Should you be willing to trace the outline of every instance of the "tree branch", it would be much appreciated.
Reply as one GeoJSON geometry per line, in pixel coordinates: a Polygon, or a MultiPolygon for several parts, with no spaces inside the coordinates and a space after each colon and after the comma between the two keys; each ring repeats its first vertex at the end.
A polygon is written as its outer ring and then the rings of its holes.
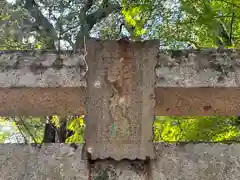
{"type": "MultiPolygon", "coordinates": [[[[232,38],[233,32],[233,28],[235,16],[234,7],[232,7],[232,14],[230,28],[230,36],[229,34],[231,42],[232,43],[233,43],[233,36],[232,38]]],[[[231,44],[231,45],[232,45],[232,44],[231,44]]]]}
{"type": "MultiPolygon", "coordinates": [[[[237,4],[233,2],[231,3],[234,7],[240,8],[240,5],[237,4]]],[[[216,1],[224,2],[226,4],[230,4],[227,0],[218,0],[216,1]]]]}
{"type": "Polygon", "coordinates": [[[45,37],[50,38],[50,41],[48,45],[48,48],[53,49],[55,49],[55,46],[54,41],[57,40],[57,34],[53,26],[48,20],[47,18],[43,16],[42,12],[39,10],[38,6],[34,0],[26,0],[25,5],[24,3],[24,8],[27,9],[31,16],[34,17],[39,26],[40,27],[35,29],[37,29],[37,32],[39,32],[41,36],[45,37]]]}
{"type": "Polygon", "coordinates": [[[23,132],[20,126],[19,125],[19,124],[16,120],[15,118],[17,117],[12,117],[11,120],[12,118],[15,123],[21,135],[24,139],[24,143],[27,144],[28,142],[28,141],[23,132]]]}
{"type": "Polygon", "coordinates": [[[35,144],[37,144],[37,141],[27,126],[24,122],[25,121],[21,118],[23,117],[18,117],[20,121],[20,122],[26,130],[30,137],[31,137],[35,144]]]}
{"type": "MultiPolygon", "coordinates": [[[[93,13],[86,15],[87,10],[88,10],[87,8],[83,10],[84,11],[80,13],[84,13],[84,19],[82,14],[82,19],[85,22],[81,23],[83,25],[77,35],[77,36],[74,49],[75,50],[79,49],[83,47],[83,41],[84,37],[88,37],[91,30],[96,23],[100,21],[104,18],[108,16],[110,14],[114,12],[120,12],[121,8],[119,4],[115,4],[103,2],[98,10],[93,13]]],[[[88,7],[90,6],[86,6],[86,4],[85,3],[85,7],[88,7]]],[[[91,1],[92,3],[92,0],[88,0],[91,1]]]]}
{"type": "Polygon", "coordinates": [[[93,0],[86,0],[86,2],[83,7],[80,11],[80,13],[78,17],[79,17],[81,25],[81,28],[77,35],[75,44],[73,48],[74,52],[75,51],[83,47],[83,38],[89,34],[89,30],[88,25],[86,18],[86,14],[88,10],[92,7],[93,3],[94,3],[93,0]]]}
{"type": "Polygon", "coordinates": [[[121,8],[119,4],[113,4],[109,3],[107,6],[103,5],[102,6],[100,9],[95,12],[90,14],[86,16],[86,20],[88,23],[90,28],[92,28],[94,25],[95,24],[101,20],[101,19],[105,18],[109,15],[114,12],[120,12],[121,8]]]}
{"type": "Polygon", "coordinates": [[[200,49],[200,47],[197,42],[194,41],[187,38],[186,39],[184,38],[179,38],[181,39],[177,39],[177,41],[182,42],[186,42],[192,44],[190,45],[194,45],[194,48],[200,49]]]}
{"type": "Polygon", "coordinates": [[[94,0],[87,0],[86,4],[84,5],[84,9],[89,10],[92,6],[94,4],[94,0]]]}

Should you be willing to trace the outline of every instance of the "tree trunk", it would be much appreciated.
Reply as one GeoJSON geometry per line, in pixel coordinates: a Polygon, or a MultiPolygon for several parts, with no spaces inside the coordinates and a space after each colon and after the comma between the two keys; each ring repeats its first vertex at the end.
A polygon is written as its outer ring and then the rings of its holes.
{"type": "Polygon", "coordinates": [[[46,123],[44,133],[44,137],[42,142],[45,143],[55,143],[55,139],[56,135],[55,128],[51,121],[50,121],[52,118],[52,116],[50,116],[48,121],[46,123]]]}

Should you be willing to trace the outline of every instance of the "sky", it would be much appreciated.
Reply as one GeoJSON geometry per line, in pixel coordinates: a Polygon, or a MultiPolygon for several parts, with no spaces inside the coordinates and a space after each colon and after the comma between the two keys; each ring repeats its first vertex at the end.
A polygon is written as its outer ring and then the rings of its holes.
{"type": "Polygon", "coordinates": [[[6,143],[20,143],[24,142],[24,139],[18,131],[17,133],[15,126],[14,128],[11,122],[1,121],[0,122],[0,132],[3,133],[8,133],[11,135],[3,142],[6,143]]]}
{"type": "MultiPolygon", "coordinates": [[[[170,8],[172,8],[178,6],[179,2],[179,0],[168,0],[168,2],[166,2],[166,5],[170,8]]],[[[60,40],[60,44],[62,49],[66,49],[70,46],[69,43],[63,40],[60,40]]],[[[156,25],[159,24],[161,24],[161,18],[157,18],[156,16],[156,18],[152,20],[156,22],[152,22],[156,25]]],[[[30,36],[32,37],[29,37],[28,41],[32,43],[36,40],[35,39],[34,36],[30,36]]],[[[48,12],[47,10],[43,10],[42,12],[45,17],[48,18],[48,12]]],[[[93,32],[95,33],[91,33],[90,36],[93,37],[98,38],[98,36],[97,32],[93,32]]],[[[123,28],[122,31],[123,34],[128,36],[129,34],[125,28],[123,28]]],[[[59,17],[60,15],[60,13],[58,12],[53,12],[53,14],[54,16],[59,17]]],[[[12,3],[16,2],[16,0],[6,0],[7,2],[12,3]]],[[[55,27],[56,23],[53,20],[49,19],[49,20],[55,27]]],[[[57,46],[59,42],[56,42],[56,46],[57,46]]],[[[146,37],[148,36],[143,36],[143,38],[146,37]]],[[[68,13],[66,10],[65,13],[68,13]]],[[[151,32],[150,33],[151,35],[151,32]]]]}

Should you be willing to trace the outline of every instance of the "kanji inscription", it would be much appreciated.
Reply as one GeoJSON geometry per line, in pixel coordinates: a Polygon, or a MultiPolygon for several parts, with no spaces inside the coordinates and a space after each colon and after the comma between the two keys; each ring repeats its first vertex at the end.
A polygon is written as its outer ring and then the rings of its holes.
{"type": "Polygon", "coordinates": [[[133,42],[123,40],[117,41],[101,41],[92,39],[87,43],[88,51],[87,61],[89,68],[87,82],[87,99],[86,108],[88,115],[88,121],[85,133],[86,149],[91,149],[91,155],[92,159],[97,159],[112,158],[117,160],[124,159],[146,159],[146,157],[154,158],[152,142],[152,125],[154,117],[154,108],[155,104],[154,97],[155,71],[156,60],[158,45],[157,41],[133,42]]]}

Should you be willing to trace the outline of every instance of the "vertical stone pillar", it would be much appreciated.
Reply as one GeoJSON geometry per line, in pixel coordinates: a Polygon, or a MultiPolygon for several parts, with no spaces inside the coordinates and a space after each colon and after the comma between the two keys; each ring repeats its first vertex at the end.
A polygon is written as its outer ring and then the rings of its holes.
{"type": "Polygon", "coordinates": [[[127,159],[139,159],[154,158],[154,154],[152,142],[152,125],[154,117],[155,96],[154,94],[156,58],[159,44],[158,41],[132,42],[126,40],[112,41],[102,41],[94,39],[90,39],[87,44],[87,50],[88,52],[87,61],[89,68],[87,76],[87,91],[86,108],[88,116],[88,121],[85,133],[86,148],[91,155],[91,159],[99,159],[112,158],[116,160],[127,159]]]}

